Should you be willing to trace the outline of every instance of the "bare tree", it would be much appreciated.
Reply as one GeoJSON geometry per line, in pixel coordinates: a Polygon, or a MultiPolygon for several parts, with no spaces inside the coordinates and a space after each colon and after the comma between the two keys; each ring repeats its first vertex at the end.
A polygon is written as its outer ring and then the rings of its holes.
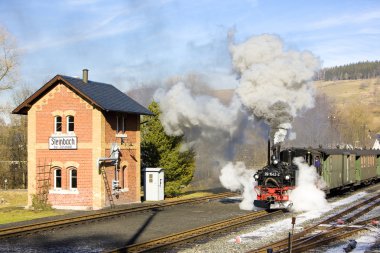
{"type": "Polygon", "coordinates": [[[334,105],[333,101],[325,95],[316,95],[315,104],[314,108],[306,111],[301,115],[294,119],[293,127],[293,131],[296,135],[295,139],[286,142],[287,146],[310,147],[316,147],[320,146],[325,147],[330,147],[338,145],[340,141],[340,136],[338,127],[339,123],[336,115],[339,114],[338,109],[334,105]]]}
{"type": "Polygon", "coordinates": [[[16,41],[6,29],[0,26],[0,91],[12,88],[15,81],[18,58],[16,45],[16,41]]]}
{"type": "Polygon", "coordinates": [[[369,121],[369,111],[367,107],[363,104],[359,103],[354,103],[356,104],[351,104],[346,106],[344,111],[340,115],[340,119],[341,124],[339,125],[342,136],[345,142],[354,146],[358,148],[365,148],[367,144],[368,133],[369,129],[368,127],[369,121]]]}

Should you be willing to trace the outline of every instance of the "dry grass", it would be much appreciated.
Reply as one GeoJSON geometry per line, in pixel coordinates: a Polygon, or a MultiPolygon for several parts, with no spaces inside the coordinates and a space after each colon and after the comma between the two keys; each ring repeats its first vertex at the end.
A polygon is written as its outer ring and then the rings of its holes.
{"type": "Polygon", "coordinates": [[[36,211],[25,209],[25,207],[27,204],[27,190],[8,190],[6,191],[0,191],[0,224],[22,221],[40,218],[59,215],[68,213],[68,211],[60,210],[36,211]]]}
{"type": "Polygon", "coordinates": [[[353,104],[361,104],[366,107],[371,119],[369,126],[370,129],[376,132],[380,132],[380,79],[366,79],[364,80],[352,80],[330,81],[326,82],[322,81],[319,81],[315,83],[318,92],[323,93],[334,100],[337,106],[342,110],[344,110],[346,106],[353,104]]]}

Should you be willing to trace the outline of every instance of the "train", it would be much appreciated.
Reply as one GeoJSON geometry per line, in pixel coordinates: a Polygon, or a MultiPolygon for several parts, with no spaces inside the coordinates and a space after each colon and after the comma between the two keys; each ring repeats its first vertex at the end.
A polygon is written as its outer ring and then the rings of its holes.
{"type": "Polygon", "coordinates": [[[273,147],[273,154],[269,159],[269,151],[268,154],[268,164],[254,174],[254,178],[257,183],[255,187],[257,198],[253,203],[255,207],[270,209],[291,209],[293,203],[289,198],[290,193],[295,189],[297,181],[298,167],[294,162],[294,158],[299,157],[303,157],[305,163],[309,165],[311,169],[315,169],[326,184],[323,189],[327,194],[333,191],[348,189],[353,189],[358,186],[372,183],[377,181],[380,177],[380,150],[372,149],[336,149],[314,148],[286,148],[280,151],[280,147],[273,147]]]}

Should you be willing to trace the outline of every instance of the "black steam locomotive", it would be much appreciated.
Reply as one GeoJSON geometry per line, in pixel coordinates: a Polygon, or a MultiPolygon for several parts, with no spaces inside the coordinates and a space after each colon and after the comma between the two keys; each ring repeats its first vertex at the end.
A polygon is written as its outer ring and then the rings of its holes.
{"type": "Polygon", "coordinates": [[[267,209],[278,209],[287,208],[291,207],[292,203],[289,199],[289,195],[291,191],[295,188],[296,184],[296,172],[298,169],[298,167],[290,162],[285,162],[280,156],[279,147],[276,147],[271,158],[268,158],[268,165],[261,169],[254,175],[254,179],[258,182],[255,188],[257,195],[257,200],[254,200],[254,206],[267,209]]]}

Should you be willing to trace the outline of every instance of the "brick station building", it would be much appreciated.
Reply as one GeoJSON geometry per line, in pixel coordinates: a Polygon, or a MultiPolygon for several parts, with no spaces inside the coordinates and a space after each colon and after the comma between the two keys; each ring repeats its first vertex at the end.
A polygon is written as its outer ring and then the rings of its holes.
{"type": "Polygon", "coordinates": [[[83,79],[57,75],[38,90],[15,109],[12,113],[27,115],[28,119],[28,206],[31,206],[33,196],[46,196],[49,202],[54,208],[88,210],[100,209],[112,205],[140,202],[140,115],[151,115],[152,113],[112,85],[88,80],[88,71],[83,69],[83,79]]]}

